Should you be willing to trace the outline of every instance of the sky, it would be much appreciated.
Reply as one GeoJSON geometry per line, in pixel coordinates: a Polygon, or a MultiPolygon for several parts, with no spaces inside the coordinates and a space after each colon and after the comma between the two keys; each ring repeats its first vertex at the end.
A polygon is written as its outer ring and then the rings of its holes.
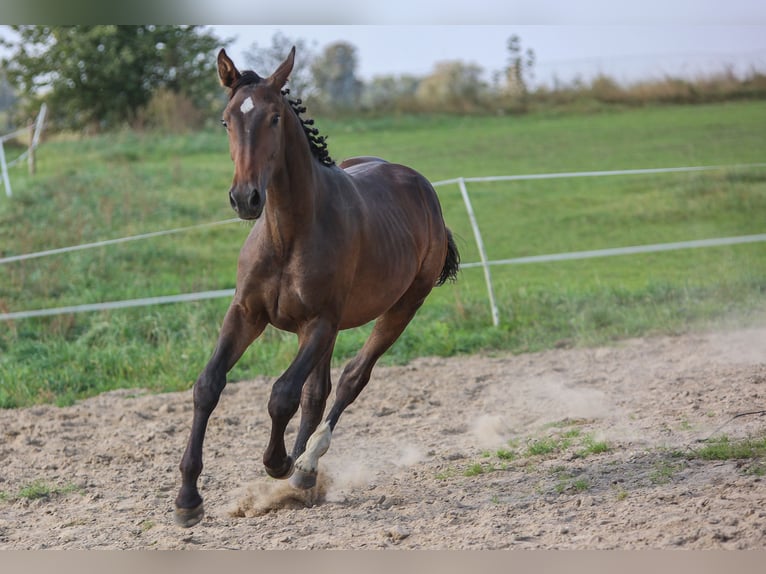
{"type": "MultiPolygon", "coordinates": [[[[277,29],[290,38],[307,40],[318,51],[334,41],[347,41],[357,48],[359,77],[366,81],[377,75],[428,75],[438,61],[455,60],[481,65],[490,79],[492,73],[503,69],[507,63],[507,39],[513,34],[520,36],[523,48],[531,48],[536,56],[534,83],[551,83],[554,76],[564,82],[579,76],[586,80],[602,72],[624,83],[672,75],[689,77],[719,71],[729,66],[741,74],[753,68],[766,72],[766,3],[762,0],[473,0],[463,2],[444,0],[290,0],[286,2],[258,2],[254,0],[139,0],[128,5],[100,3],[101,10],[80,15],[56,0],[29,0],[4,7],[1,21],[21,23],[48,22],[64,17],[66,22],[92,20],[129,23],[209,24],[219,37],[236,39],[228,51],[239,67],[248,67],[244,54],[256,43],[262,47],[269,46],[277,29]]],[[[0,36],[8,36],[7,26],[0,26],[0,36]]]]}
{"type": "Polygon", "coordinates": [[[261,49],[270,46],[272,37],[278,30],[291,39],[304,39],[317,51],[335,41],[345,41],[357,47],[359,77],[366,81],[377,75],[402,74],[427,75],[438,61],[457,60],[480,65],[488,74],[502,69],[508,64],[507,39],[514,34],[519,35],[523,49],[531,48],[536,55],[535,82],[550,84],[554,76],[563,81],[570,81],[577,76],[587,79],[599,73],[605,73],[622,82],[673,75],[692,77],[701,74],[720,71],[729,66],[743,74],[753,67],[766,72],[766,24],[697,25],[679,22],[668,24],[615,25],[450,25],[216,25],[211,28],[220,38],[236,38],[227,51],[239,67],[249,67],[245,55],[256,43],[261,49]]]}

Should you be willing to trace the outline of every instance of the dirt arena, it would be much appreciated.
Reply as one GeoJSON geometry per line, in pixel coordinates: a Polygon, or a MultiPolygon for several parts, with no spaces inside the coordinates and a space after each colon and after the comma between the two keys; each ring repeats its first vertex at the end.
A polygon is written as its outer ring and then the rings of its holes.
{"type": "MultiPolygon", "coordinates": [[[[709,436],[765,436],[766,384],[766,327],[633,340],[596,349],[563,349],[534,354],[421,359],[403,367],[378,367],[368,388],[341,419],[328,454],[322,459],[320,485],[305,496],[266,476],[259,461],[268,438],[267,400],[271,381],[264,379],[229,384],[209,426],[201,485],[207,513],[201,524],[184,531],[173,524],[173,502],[180,480],[178,467],[191,419],[191,392],[157,395],[133,391],[111,392],[65,408],[46,406],[0,412],[0,549],[315,549],[408,548],[431,549],[592,549],[615,548],[756,549],[766,548],[766,480],[763,461],[706,461],[689,455],[709,436]],[[550,452],[533,454],[542,445],[552,445],[550,452]]],[[[296,425],[290,425],[288,438],[291,445],[296,425]]]]}

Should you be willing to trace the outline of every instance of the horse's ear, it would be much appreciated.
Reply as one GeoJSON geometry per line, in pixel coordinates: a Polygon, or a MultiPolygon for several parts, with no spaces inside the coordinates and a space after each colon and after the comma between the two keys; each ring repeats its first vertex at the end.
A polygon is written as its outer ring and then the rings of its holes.
{"type": "Polygon", "coordinates": [[[295,52],[296,50],[294,45],[289,54],[285,60],[269,78],[268,83],[278,89],[282,89],[287,81],[289,76],[292,71],[294,64],[295,52]]]}
{"type": "Polygon", "coordinates": [[[221,49],[218,55],[218,59],[217,59],[219,79],[222,86],[230,89],[241,76],[240,72],[239,72],[231,59],[229,58],[224,49],[221,49]]]}

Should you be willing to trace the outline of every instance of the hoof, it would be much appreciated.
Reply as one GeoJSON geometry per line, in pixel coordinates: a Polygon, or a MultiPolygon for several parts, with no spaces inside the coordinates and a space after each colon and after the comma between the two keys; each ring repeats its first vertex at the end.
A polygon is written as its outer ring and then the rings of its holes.
{"type": "Polygon", "coordinates": [[[290,486],[296,489],[304,490],[308,490],[312,488],[316,485],[318,472],[307,471],[309,472],[304,471],[297,467],[295,471],[289,479],[290,486]]]}
{"type": "Polygon", "coordinates": [[[289,477],[292,475],[294,468],[294,462],[292,457],[288,456],[283,466],[277,469],[273,469],[267,466],[264,467],[268,475],[276,479],[284,479],[289,477]]]}
{"type": "Polygon", "coordinates": [[[204,510],[202,502],[197,507],[189,509],[176,507],[174,515],[175,522],[179,527],[188,528],[193,526],[200,522],[204,516],[204,510]]]}

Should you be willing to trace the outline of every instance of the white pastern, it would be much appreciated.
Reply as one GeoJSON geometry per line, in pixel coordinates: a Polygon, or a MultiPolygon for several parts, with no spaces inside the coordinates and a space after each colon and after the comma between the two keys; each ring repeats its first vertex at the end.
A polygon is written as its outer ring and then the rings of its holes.
{"type": "Polygon", "coordinates": [[[323,422],[316,430],[308,440],[305,452],[299,457],[295,463],[295,468],[307,474],[316,474],[318,467],[318,461],[320,457],[326,453],[329,448],[331,440],[331,430],[328,422],[323,422]]]}

